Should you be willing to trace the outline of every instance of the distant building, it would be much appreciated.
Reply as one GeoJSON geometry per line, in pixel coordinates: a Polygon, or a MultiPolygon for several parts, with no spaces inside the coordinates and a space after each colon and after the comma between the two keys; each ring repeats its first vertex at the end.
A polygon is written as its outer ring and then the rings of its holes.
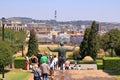
{"type": "MultiPolygon", "coordinates": [[[[22,24],[22,22],[18,21],[10,21],[6,20],[5,27],[6,28],[8,28],[13,29],[17,31],[22,30],[26,31],[27,25],[26,24],[22,24]]],[[[2,26],[2,21],[1,24],[2,26]]]]}
{"type": "Polygon", "coordinates": [[[47,31],[37,30],[36,35],[37,38],[39,43],[44,44],[52,43],[52,36],[49,31],[47,31]]]}
{"type": "Polygon", "coordinates": [[[99,24],[96,24],[96,28],[97,32],[101,32],[103,29],[102,30],[102,26],[99,22],[99,24]]]}

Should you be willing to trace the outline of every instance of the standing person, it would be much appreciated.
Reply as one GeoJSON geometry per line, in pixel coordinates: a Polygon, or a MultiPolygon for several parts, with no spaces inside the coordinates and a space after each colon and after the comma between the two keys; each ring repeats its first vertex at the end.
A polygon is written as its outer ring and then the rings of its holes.
{"type": "Polygon", "coordinates": [[[40,71],[41,73],[40,68],[39,69],[37,64],[35,64],[35,66],[34,64],[32,68],[31,66],[31,68],[34,74],[34,80],[41,80],[40,75],[40,71]]]}
{"type": "Polygon", "coordinates": [[[41,61],[40,62],[42,55],[43,54],[39,53],[37,54],[38,64],[39,68],[40,67],[41,61]]]}
{"type": "Polygon", "coordinates": [[[68,70],[70,65],[70,61],[67,59],[65,62],[65,70],[68,70]]]}
{"type": "Polygon", "coordinates": [[[62,41],[60,44],[60,47],[53,50],[48,47],[47,47],[50,51],[54,52],[58,52],[58,67],[60,67],[60,69],[63,69],[63,63],[65,62],[66,58],[66,52],[71,51],[73,51],[74,50],[76,46],[75,45],[73,49],[70,49],[64,48],[64,43],[62,41]]]}
{"type": "Polygon", "coordinates": [[[29,70],[29,58],[26,54],[26,70],[29,70]]]}
{"type": "Polygon", "coordinates": [[[54,65],[55,61],[54,63],[54,57],[51,57],[50,62],[50,76],[53,76],[54,74],[54,65]]]}
{"type": "Polygon", "coordinates": [[[40,66],[42,76],[42,80],[48,80],[48,76],[49,70],[50,69],[47,63],[45,62],[47,61],[41,61],[43,62],[40,66]]]}
{"type": "Polygon", "coordinates": [[[56,71],[58,64],[58,59],[55,54],[54,59],[54,68],[56,71]]]}

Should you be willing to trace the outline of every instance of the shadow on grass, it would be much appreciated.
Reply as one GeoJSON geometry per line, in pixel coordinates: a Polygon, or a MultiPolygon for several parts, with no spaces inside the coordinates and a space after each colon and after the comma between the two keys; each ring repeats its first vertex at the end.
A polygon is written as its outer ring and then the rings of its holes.
{"type": "MultiPolygon", "coordinates": [[[[12,70],[5,69],[5,71],[3,72],[7,73],[11,71],[12,70]]],[[[2,69],[0,69],[0,74],[2,74],[2,69]]]]}

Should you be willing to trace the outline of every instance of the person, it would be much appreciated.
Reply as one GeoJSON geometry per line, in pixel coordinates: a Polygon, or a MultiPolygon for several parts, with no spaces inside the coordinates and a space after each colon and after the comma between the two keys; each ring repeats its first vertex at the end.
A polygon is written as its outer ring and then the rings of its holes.
{"type": "Polygon", "coordinates": [[[81,65],[80,65],[76,68],[79,70],[81,70],[81,65]]]}
{"type": "Polygon", "coordinates": [[[29,67],[29,63],[26,59],[25,64],[25,68],[27,71],[29,67]]]}
{"type": "Polygon", "coordinates": [[[53,76],[54,74],[54,65],[55,61],[54,63],[54,57],[51,57],[50,60],[50,76],[53,76]]]}
{"type": "Polygon", "coordinates": [[[32,70],[34,74],[34,80],[41,80],[40,75],[40,71],[41,73],[40,68],[39,69],[37,64],[36,64],[30,67],[32,70]]]}
{"type": "Polygon", "coordinates": [[[26,64],[26,68],[25,66],[26,70],[29,70],[29,58],[26,54],[26,58],[25,56],[26,60],[26,63],[25,61],[26,64]]]}
{"type": "Polygon", "coordinates": [[[62,42],[60,42],[60,47],[53,50],[49,48],[51,47],[46,47],[52,52],[58,52],[58,67],[60,67],[60,69],[63,69],[63,63],[65,62],[66,58],[66,52],[71,51],[73,51],[74,50],[76,46],[75,45],[73,49],[64,48],[64,43],[62,42]]]}
{"type": "Polygon", "coordinates": [[[42,76],[42,80],[48,80],[48,74],[50,69],[48,65],[45,60],[43,60],[41,65],[40,66],[42,76]]]}
{"type": "Polygon", "coordinates": [[[57,59],[56,55],[54,55],[54,68],[56,71],[58,64],[58,57],[57,59]]]}
{"type": "Polygon", "coordinates": [[[41,61],[40,62],[42,55],[43,54],[39,53],[37,54],[38,64],[39,68],[40,67],[41,61]]]}
{"type": "Polygon", "coordinates": [[[70,65],[70,61],[67,59],[65,62],[65,70],[68,70],[70,65]]]}

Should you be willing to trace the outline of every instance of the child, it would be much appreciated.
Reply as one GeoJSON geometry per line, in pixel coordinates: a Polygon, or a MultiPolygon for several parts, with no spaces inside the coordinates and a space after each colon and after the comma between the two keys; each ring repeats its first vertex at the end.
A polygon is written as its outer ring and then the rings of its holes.
{"type": "Polygon", "coordinates": [[[67,59],[65,62],[65,70],[68,70],[70,65],[70,61],[67,59]]]}

